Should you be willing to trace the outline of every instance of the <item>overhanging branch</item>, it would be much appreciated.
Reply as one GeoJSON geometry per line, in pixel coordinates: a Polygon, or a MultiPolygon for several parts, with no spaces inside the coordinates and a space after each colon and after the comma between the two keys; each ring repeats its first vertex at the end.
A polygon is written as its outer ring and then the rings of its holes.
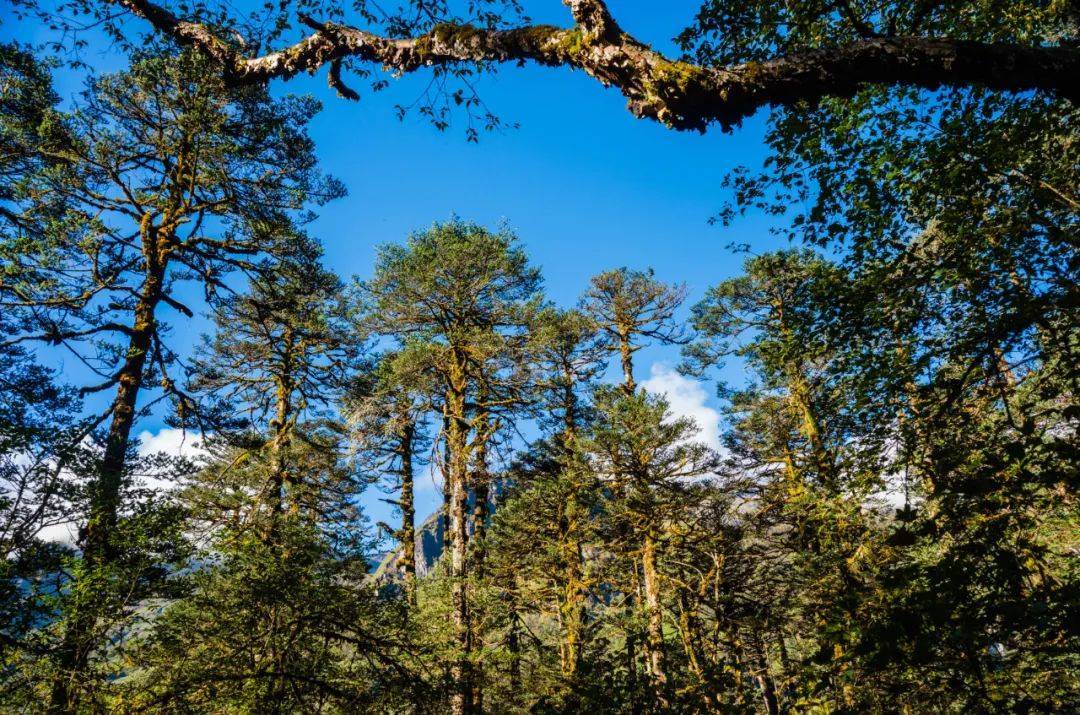
{"type": "Polygon", "coordinates": [[[983,86],[1006,91],[1042,90],[1057,93],[1075,102],[1080,94],[1080,49],[1068,46],[1031,46],[924,37],[870,37],[835,48],[806,51],[764,61],[712,68],[672,60],[622,31],[601,0],[564,0],[576,23],[571,29],[541,25],[505,30],[485,30],[466,25],[438,25],[422,36],[402,39],[385,38],[354,27],[300,18],[315,32],[290,47],[261,56],[245,57],[204,25],[180,20],[170,11],[147,0],[105,0],[124,7],[183,44],[196,47],[221,64],[227,81],[234,84],[262,83],[331,65],[331,85],[347,96],[337,66],[345,57],[378,64],[395,73],[408,73],[424,67],[479,62],[535,62],[542,65],[574,67],[623,93],[634,116],[656,120],[676,129],[702,130],[715,121],[727,130],[765,105],[783,105],[830,96],[849,96],[865,85],[903,85],[933,89],[945,86],[983,86]]]}

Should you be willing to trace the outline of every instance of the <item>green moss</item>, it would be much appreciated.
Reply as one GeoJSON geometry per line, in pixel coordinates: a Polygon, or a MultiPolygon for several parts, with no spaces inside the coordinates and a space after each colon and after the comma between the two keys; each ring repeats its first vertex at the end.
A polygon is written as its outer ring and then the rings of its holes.
{"type": "Polygon", "coordinates": [[[436,42],[443,46],[450,45],[467,45],[472,40],[483,35],[483,31],[471,25],[462,25],[450,23],[441,23],[434,26],[429,33],[417,39],[415,46],[415,52],[422,60],[434,53],[436,42]]]}
{"type": "Polygon", "coordinates": [[[559,28],[549,25],[537,25],[520,28],[513,32],[521,34],[523,44],[538,46],[553,38],[556,34],[560,32],[559,28]]]}
{"type": "Polygon", "coordinates": [[[415,44],[415,52],[423,59],[430,55],[433,51],[433,41],[430,36],[426,35],[418,38],[415,44]]]}
{"type": "Polygon", "coordinates": [[[755,83],[760,81],[764,74],[764,66],[759,62],[751,61],[743,64],[744,77],[746,81],[755,83]]]}
{"type": "Polygon", "coordinates": [[[482,31],[474,26],[468,24],[462,25],[450,23],[440,23],[433,28],[430,34],[434,39],[446,44],[457,44],[466,43],[473,39],[482,35],[482,31]]]}
{"type": "Polygon", "coordinates": [[[582,51],[584,47],[584,36],[582,30],[575,26],[574,28],[563,33],[560,39],[558,46],[559,50],[568,56],[573,57],[582,51]]]}
{"type": "Polygon", "coordinates": [[[641,100],[641,106],[652,110],[642,109],[669,127],[682,127],[682,121],[677,108],[687,102],[690,97],[700,95],[702,86],[705,82],[707,71],[698,66],[683,62],[660,60],[654,66],[651,76],[643,83],[644,95],[641,100]]]}
{"type": "Polygon", "coordinates": [[[664,85],[675,88],[681,93],[685,93],[691,85],[700,83],[706,74],[705,70],[698,66],[680,61],[672,62],[664,60],[655,68],[656,85],[664,85]]]}

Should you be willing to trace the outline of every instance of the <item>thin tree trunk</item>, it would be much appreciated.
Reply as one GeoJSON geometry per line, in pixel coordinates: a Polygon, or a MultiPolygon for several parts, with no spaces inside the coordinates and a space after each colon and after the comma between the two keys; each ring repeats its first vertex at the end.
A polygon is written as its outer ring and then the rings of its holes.
{"type": "Polygon", "coordinates": [[[700,651],[699,620],[697,616],[697,606],[691,605],[684,589],[679,589],[679,605],[680,611],[679,626],[685,654],[690,671],[700,678],[703,674],[702,662],[703,658],[700,651]]]}
{"type": "MultiPolygon", "coordinates": [[[[470,479],[474,500],[472,520],[473,532],[470,541],[471,554],[469,559],[470,577],[480,580],[484,578],[486,557],[486,544],[485,539],[487,522],[489,514],[490,478],[487,462],[487,447],[490,436],[490,416],[484,415],[477,419],[478,427],[476,441],[472,451],[475,455],[474,466],[470,479]]],[[[483,674],[483,663],[479,661],[472,666],[470,673],[472,689],[472,706],[475,712],[482,713],[484,709],[483,674]]],[[[471,638],[473,643],[479,642],[483,635],[478,631],[481,626],[475,618],[470,618],[471,638]]]]}
{"type": "Polygon", "coordinates": [[[639,640],[636,621],[640,601],[639,594],[640,588],[637,570],[637,560],[631,561],[632,581],[630,589],[626,594],[626,606],[632,618],[627,630],[624,656],[627,670],[627,685],[631,695],[631,704],[633,712],[639,712],[640,706],[638,688],[638,657],[637,653],[639,640]]]}
{"type": "MultiPolygon", "coordinates": [[[[582,517],[579,496],[575,491],[571,496],[570,503],[563,508],[564,522],[562,529],[565,569],[562,599],[560,605],[560,619],[563,630],[562,658],[561,663],[563,675],[572,681],[579,673],[582,657],[582,645],[584,626],[586,589],[584,583],[584,561],[581,543],[575,535],[578,531],[574,520],[582,517]]],[[[571,366],[566,366],[563,372],[564,383],[563,396],[563,428],[561,435],[563,470],[572,468],[577,430],[577,396],[574,389],[575,374],[571,366]]]]}
{"type": "Polygon", "coordinates": [[[444,404],[442,420],[442,432],[444,436],[444,444],[442,461],[443,465],[443,501],[445,506],[440,516],[444,545],[449,551],[452,538],[450,527],[450,519],[449,506],[452,496],[451,453],[450,432],[451,418],[449,412],[449,407],[444,404]]]}
{"type": "Polygon", "coordinates": [[[402,551],[400,557],[407,601],[410,606],[416,606],[416,570],[414,480],[412,457],[415,432],[415,426],[410,419],[402,428],[399,445],[400,473],[401,482],[399,500],[399,504],[402,514],[402,521],[399,535],[402,551]]]}
{"type": "Polygon", "coordinates": [[[769,672],[768,664],[761,642],[755,642],[753,648],[754,660],[757,672],[755,676],[760,688],[767,715],[777,715],[781,712],[775,684],[769,672]]]}
{"type": "Polygon", "coordinates": [[[636,389],[636,385],[633,374],[633,349],[630,343],[630,334],[628,332],[619,334],[619,346],[620,358],[623,375],[623,382],[622,387],[627,394],[633,394],[636,389]]]}
{"type": "Polygon", "coordinates": [[[464,715],[472,712],[470,620],[467,595],[468,498],[468,425],[465,416],[465,369],[463,357],[455,354],[446,395],[447,417],[449,421],[447,439],[449,463],[448,471],[450,494],[448,509],[451,543],[452,617],[454,636],[458,651],[452,671],[455,689],[451,699],[451,710],[456,715],[464,715]]]}
{"type": "Polygon", "coordinates": [[[665,662],[663,627],[663,613],[660,592],[659,576],[657,570],[656,540],[652,532],[647,532],[644,537],[642,559],[644,591],[647,614],[647,630],[645,642],[646,654],[658,702],[662,706],[666,705],[668,684],[665,662]]]}
{"type": "Polygon", "coordinates": [[[585,590],[583,584],[582,566],[583,562],[580,543],[572,542],[566,546],[567,559],[567,570],[560,616],[564,631],[564,644],[563,675],[572,679],[579,673],[582,657],[582,636],[584,628],[585,604],[585,590]]]}
{"type": "Polygon", "coordinates": [[[521,655],[520,625],[518,613],[514,610],[510,615],[510,624],[507,636],[507,649],[510,655],[509,674],[509,691],[514,694],[521,693],[521,655]]]}
{"type": "Polygon", "coordinates": [[[472,519],[472,547],[471,569],[478,578],[482,578],[486,554],[485,534],[489,513],[490,481],[487,459],[490,422],[486,415],[477,420],[478,432],[472,451],[475,455],[474,466],[470,478],[474,500],[472,519]]]}
{"type": "Polygon", "coordinates": [[[269,531],[271,538],[276,535],[281,515],[287,510],[291,516],[299,513],[299,493],[289,469],[288,454],[291,443],[292,418],[292,400],[293,388],[289,377],[291,373],[290,356],[292,338],[288,330],[283,337],[285,358],[281,373],[277,379],[275,416],[270,425],[273,432],[271,444],[272,463],[270,504],[271,520],[269,531]]]}

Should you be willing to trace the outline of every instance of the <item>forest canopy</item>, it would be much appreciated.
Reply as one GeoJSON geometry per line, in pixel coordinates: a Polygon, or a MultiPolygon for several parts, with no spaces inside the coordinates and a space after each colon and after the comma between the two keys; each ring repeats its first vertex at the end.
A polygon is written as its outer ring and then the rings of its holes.
{"type": "MultiPolygon", "coordinates": [[[[565,0],[567,25],[535,24],[516,0],[244,4],[92,0],[1,0],[13,28],[0,41],[0,707],[12,712],[385,713],[1069,712],[1080,708],[1080,251],[1080,10],[1070,2],[702,1],[666,55],[619,26],[619,3],[565,0]],[[406,73],[431,76],[417,113],[441,130],[465,114],[468,140],[507,124],[486,106],[475,79],[502,65],[526,62],[578,70],[623,94],[631,114],[676,129],[736,131],[751,116],[765,119],[760,165],[726,171],[712,222],[718,244],[752,216],[770,217],[775,242],[732,246],[733,270],[695,287],[615,246],[572,301],[553,298],[528,234],[463,218],[417,217],[413,231],[381,246],[362,276],[344,275],[332,258],[345,236],[320,234],[319,210],[352,201],[325,159],[349,148],[319,144],[320,100],[282,91],[297,74],[322,72],[339,98],[355,100],[406,73]],[[661,348],[678,356],[678,379],[716,391],[717,424],[697,421],[642,378],[642,354],[661,348]],[[199,446],[181,455],[148,449],[139,431],[164,423],[199,446]],[[99,70],[86,44],[108,38],[120,67],[99,70]],[[428,476],[442,489],[433,514],[418,506],[428,476]],[[371,517],[380,498],[393,517],[371,517]]],[[[432,171],[422,190],[444,191],[455,178],[432,171]]]]}

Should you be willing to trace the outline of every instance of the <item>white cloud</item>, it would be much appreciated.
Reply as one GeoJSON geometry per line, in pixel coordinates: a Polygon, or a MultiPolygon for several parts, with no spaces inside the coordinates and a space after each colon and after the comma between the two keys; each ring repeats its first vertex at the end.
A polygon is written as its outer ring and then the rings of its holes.
{"type": "Polygon", "coordinates": [[[701,441],[718,452],[721,450],[719,429],[721,416],[717,410],[707,405],[707,393],[702,383],[683,376],[665,363],[654,363],[650,369],[650,377],[640,384],[647,392],[666,397],[673,414],[677,417],[688,417],[693,419],[699,428],[701,441]]]}
{"type": "Polygon", "coordinates": [[[41,529],[38,533],[38,538],[45,542],[62,544],[74,546],[78,535],[78,529],[75,523],[69,522],[67,523],[51,525],[41,529]]]}
{"type": "Polygon", "coordinates": [[[155,434],[148,430],[141,431],[138,436],[139,445],[138,451],[141,456],[157,453],[194,458],[204,456],[208,453],[203,449],[201,441],[196,433],[173,428],[163,428],[155,434]]]}
{"type": "MultiPolygon", "coordinates": [[[[202,447],[201,441],[196,433],[170,428],[164,428],[155,433],[145,429],[137,435],[139,456],[146,456],[157,453],[195,458],[208,454],[202,447]]],[[[38,536],[45,541],[72,545],[76,542],[78,527],[74,522],[49,526],[41,530],[38,536]]],[[[141,479],[142,485],[155,489],[166,490],[173,488],[176,484],[170,480],[158,479],[151,475],[142,475],[141,479]]]]}

